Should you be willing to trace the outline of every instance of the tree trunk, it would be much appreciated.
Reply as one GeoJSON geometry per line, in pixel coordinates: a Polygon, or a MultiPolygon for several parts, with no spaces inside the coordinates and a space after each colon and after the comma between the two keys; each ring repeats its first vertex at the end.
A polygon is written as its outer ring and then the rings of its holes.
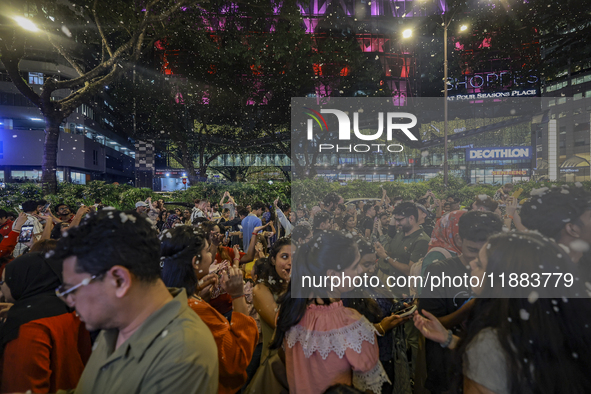
{"type": "Polygon", "coordinates": [[[180,145],[181,153],[182,164],[186,171],[187,175],[190,185],[194,186],[199,182],[199,178],[196,175],[194,163],[194,158],[186,145],[181,143],[180,145]]]}
{"type": "Polygon", "coordinates": [[[290,182],[291,181],[291,177],[292,175],[291,170],[286,170],[284,167],[280,166],[276,168],[278,168],[280,169],[284,176],[286,180],[286,181],[290,182]]]}
{"type": "Polygon", "coordinates": [[[44,194],[57,194],[57,179],[56,175],[59,134],[59,127],[61,123],[61,119],[45,117],[45,133],[44,150],[42,164],[42,189],[44,194]]]}

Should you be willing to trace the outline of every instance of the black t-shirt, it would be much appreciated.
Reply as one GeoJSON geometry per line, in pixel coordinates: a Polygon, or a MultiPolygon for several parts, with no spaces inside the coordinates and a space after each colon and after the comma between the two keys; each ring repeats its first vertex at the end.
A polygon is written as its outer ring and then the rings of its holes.
{"type": "Polygon", "coordinates": [[[422,227],[424,232],[430,237],[432,236],[432,233],[434,229],[435,223],[432,219],[428,218],[426,218],[424,223],[420,226],[422,227]]]}
{"type": "Polygon", "coordinates": [[[365,216],[361,221],[358,227],[361,231],[363,236],[365,236],[366,229],[370,230],[370,235],[372,231],[374,224],[374,219],[368,216],[365,216]]]}
{"type": "MultiPolygon", "coordinates": [[[[431,290],[428,285],[423,287],[420,298],[419,305],[419,311],[425,310],[437,317],[441,317],[446,316],[460,309],[469,299],[471,292],[471,288],[441,287],[431,290]]],[[[430,390],[432,394],[443,393],[450,389],[450,385],[452,377],[452,355],[449,349],[442,348],[439,344],[429,340],[426,340],[425,348],[426,352],[427,370],[427,380],[425,383],[425,387],[430,390]]],[[[432,277],[436,275],[440,277],[444,274],[450,277],[458,276],[463,277],[466,272],[470,276],[470,271],[461,261],[459,257],[454,257],[438,262],[432,264],[426,268],[425,277],[429,272],[432,277]]],[[[455,327],[451,330],[459,331],[461,327],[455,327]]]]}

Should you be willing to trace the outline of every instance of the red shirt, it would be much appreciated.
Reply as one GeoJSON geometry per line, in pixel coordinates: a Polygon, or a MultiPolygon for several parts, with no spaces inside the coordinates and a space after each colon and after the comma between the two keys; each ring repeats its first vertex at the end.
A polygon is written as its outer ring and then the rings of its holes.
{"type": "Polygon", "coordinates": [[[18,338],[7,343],[4,349],[1,392],[5,393],[22,392],[30,390],[34,393],[53,393],[60,389],[74,389],[77,385],[91,352],[90,336],[84,325],[73,312],[56,316],[35,320],[20,326],[18,338]]]}
{"type": "Polygon", "coordinates": [[[4,237],[8,235],[11,232],[13,224],[13,221],[12,221],[8,219],[7,220],[1,228],[0,226],[0,235],[2,235],[4,237]]]}

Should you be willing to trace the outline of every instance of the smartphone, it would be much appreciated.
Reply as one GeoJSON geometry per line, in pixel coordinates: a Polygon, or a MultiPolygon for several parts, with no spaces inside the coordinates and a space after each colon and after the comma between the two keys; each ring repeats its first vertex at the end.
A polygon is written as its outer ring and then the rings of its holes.
{"type": "Polygon", "coordinates": [[[229,232],[230,234],[229,230],[225,232],[225,238],[229,238],[229,232]]]}
{"type": "Polygon", "coordinates": [[[413,306],[403,309],[394,313],[396,315],[401,317],[405,317],[410,315],[414,313],[416,311],[417,307],[418,306],[414,305],[413,306]]]}
{"type": "Polygon", "coordinates": [[[30,242],[33,235],[33,230],[34,226],[32,225],[23,225],[21,229],[18,242],[23,243],[25,243],[30,242]]]}
{"type": "Polygon", "coordinates": [[[45,206],[43,207],[41,212],[44,213],[46,213],[50,206],[51,206],[51,202],[47,202],[49,203],[45,204],[45,206]]]}

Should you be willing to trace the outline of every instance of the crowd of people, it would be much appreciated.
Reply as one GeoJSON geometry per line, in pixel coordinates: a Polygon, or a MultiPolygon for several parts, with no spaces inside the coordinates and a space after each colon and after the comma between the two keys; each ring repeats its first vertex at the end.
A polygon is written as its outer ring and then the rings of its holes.
{"type": "Polygon", "coordinates": [[[478,194],[466,206],[454,195],[437,196],[430,191],[413,199],[383,195],[348,203],[334,191],[312,206],[253,201],[241,207],[227,191],[219,202],[200,196],[191,207],[168,209],[164,201],[138,201],[133,211],[121,212],[100,202],[74,210],[63,203],[53,207],[45,201],[26,201],[18,215],[0,210],[0,261],[2,302],[0,306],[0,391],[4,393],[278,393],[508,394],[527,393],[591,393],[591,378],[586,371],[591,363],[591,251],[591,193],[578,186],[535,189],[528,200],[518,201],[520,192],[505,184],[493,197],[478,194]],[[491,278],[526,274],[531,277],[540,272],[573,278],[569,285],[560,287],[500,286],[491,278]],[[482,281],[434,287],[425,284],[389,285],[392,277],[482,277],[482,281]],[[377,285],[362,287],[343,281],[334,286],[305,287],[304,277],[345,277],[371,277],[377,285]]]}

